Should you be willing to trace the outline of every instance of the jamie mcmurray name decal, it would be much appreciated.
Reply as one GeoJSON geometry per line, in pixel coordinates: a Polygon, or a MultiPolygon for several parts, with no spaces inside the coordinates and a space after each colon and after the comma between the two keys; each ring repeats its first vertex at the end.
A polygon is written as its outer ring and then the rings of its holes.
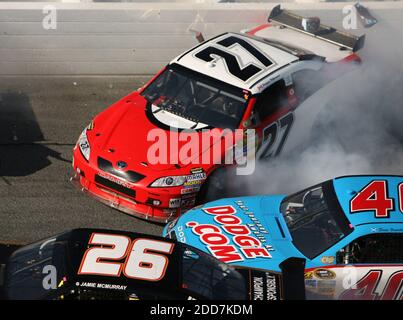
{"type": "MultiPolygon", "coordinates": [[[[246,259],[263,258],[272,258],[270,251],[274,251],[271,245],[265,244],[266,240],[262,233],[268,233],[254,216],[252,212],[245,212],[254,223],[252,224],[243,224],[242,219],[235,215],[237,211],[233,206],[228,205],[205,208],[201,209],[206,213],[214,216],[214,221],[218,224],[201,224],[194,221],[190,221],[186,223],[186,227],[191,228],[192,232],[197,235],[202,243],[204,243],[211,254],[220,260],[227,263],[242,261],[246,259]],[[231,239],[234,244],[229,243],[231,239]]],[[[237,202],[237,204],[244,212],[247,208],[237,202]]]]}

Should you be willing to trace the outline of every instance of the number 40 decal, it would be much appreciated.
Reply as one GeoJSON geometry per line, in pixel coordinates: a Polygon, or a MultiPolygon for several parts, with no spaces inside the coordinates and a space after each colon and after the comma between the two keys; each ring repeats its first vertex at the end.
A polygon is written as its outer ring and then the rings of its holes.
{"type": "Polygon", "coordinates": [[[371,270],[360,280],[351,288],[341,293],[339,298],[342,300],[396,300],[403,298],[402,294],[403,280],[403,271],[400,270],[392,274],[389,278],[381,294],[377,293],[376,290],[381,280],[382,276],[382,270],[371,270]]]}
{"type": "Polygon", "coordinates": [[[158,281],[164,277],[169,261],[165,254],[171,254],[174,247],[173,243],[143,238],[139,238],[132,241],[127,236],[120,235],[93,233],[89,241],[89,245],[97,245],[90,248],[86,251],[82,260],[78,274],[103,275],[103,276],[120,277],[122,270],[126,277],[131,278],[149,281],[158,281]]]}
{"type": "MultiPolygon", "coordinates": [[[[389,218],[390,211],[395,210],[394,199],[389,197],[388,192],[387,181],[383,180],[376,180],[371,182],[360,191],[350,202],[350,209],[351,213],[354,213],[368,211],[374,211],[375,215],[375,218],[389,218]]],[[[398,187],[398,193],[399,209],[403,214],[403,182],[398,187]]]]}

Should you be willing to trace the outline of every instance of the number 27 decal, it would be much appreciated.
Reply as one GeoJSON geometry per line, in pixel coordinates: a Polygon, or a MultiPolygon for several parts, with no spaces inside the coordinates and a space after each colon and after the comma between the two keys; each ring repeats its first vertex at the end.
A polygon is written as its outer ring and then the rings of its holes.
{"type": "MultiPolygon", "coordinates": [[[[394,199],[389,197],[388,190],[387,181],[383,180],[374,180],[364,187],[350,202],[350,209],[351,213],[371,211],[375,212],[375,218],[389,218],[390,211],[395,211],[394,199]]],[[[400,212],[403,212],[403,183],[398,184],[398,199],[400,212]]]]}
{"type": "Polygon", "coordinates": [[[123,271],[124,275],[129,278],[151,281],[156,281],[160,280],[164,277],[169,261],[165,254],[171,254],[174,247],[173,243],[150,239],[140,238],[133,240],[125,236],[120,235],[93,233],[89,241],[89,245],[96,245],[87,249],[82,260],[78,274],[101,275],[115,277],[119,277],[123,271]]]}
{"type": "Polygon", "coordinates": [[[263,137],[262,148],[263,150],[260,157],[262,159],[278,156],[280,153],[285,143],[291,128],[294,121],[294,115],[292,111],[275,122],[263,129],[263,137]]]}

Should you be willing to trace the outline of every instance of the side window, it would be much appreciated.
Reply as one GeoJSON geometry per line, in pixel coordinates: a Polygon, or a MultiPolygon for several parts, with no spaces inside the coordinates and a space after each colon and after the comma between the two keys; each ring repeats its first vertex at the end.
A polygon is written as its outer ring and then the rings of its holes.
{"type": "Polygon", "coordinates": [[[309,69],[303,69],[296,72],[292,75],[293,79],[295,94],[301,103],[321,88],[321,87],[325,85],[325,79],[321,75],[320,71],[317,71],[309,69]]]}
{"type": "Polygon", "coordinates": [[[403,263],[403,234],[383,233],[385,234],[372,234],[358,238],[352,242],[346,247],[339,251],[337,259],[337,263],[347,264],[364,263],[403,263]]]}
{"type": "Polygon", "coordinates": [[[284,80],[279,80],[263,91],[260,95],[257,101],[255,106],[255,110],[261,122],[263,120],[278,110],[287,103],[287,96],[286,85],[284,80]]]}

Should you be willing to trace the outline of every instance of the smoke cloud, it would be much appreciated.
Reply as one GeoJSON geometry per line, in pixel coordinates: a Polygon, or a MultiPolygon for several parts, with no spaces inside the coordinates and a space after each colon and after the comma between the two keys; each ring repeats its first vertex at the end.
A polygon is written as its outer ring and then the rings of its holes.
{"type": "Polygon", "coordinates": [[[324,104],[325,108],[318,116],[318,123],[305,145],[291,155],[284,155],[269,161],[257,163],[255,173],[248,177],[235,177],[243,180],[233,184],[242,186],[242,190],[237,190],[236,194],[243,195],[292,193],[336,176],[360,174],[392,174],[403,175],[403,52],[402,31],[394,28],[381,19],[379,23],[369,30],[363,30],[367,35],[365,48],[359,53],[364,63],[357,69],[337,79],[306,100],[299,108],[303,108],[307,104],[324,104]]]}

